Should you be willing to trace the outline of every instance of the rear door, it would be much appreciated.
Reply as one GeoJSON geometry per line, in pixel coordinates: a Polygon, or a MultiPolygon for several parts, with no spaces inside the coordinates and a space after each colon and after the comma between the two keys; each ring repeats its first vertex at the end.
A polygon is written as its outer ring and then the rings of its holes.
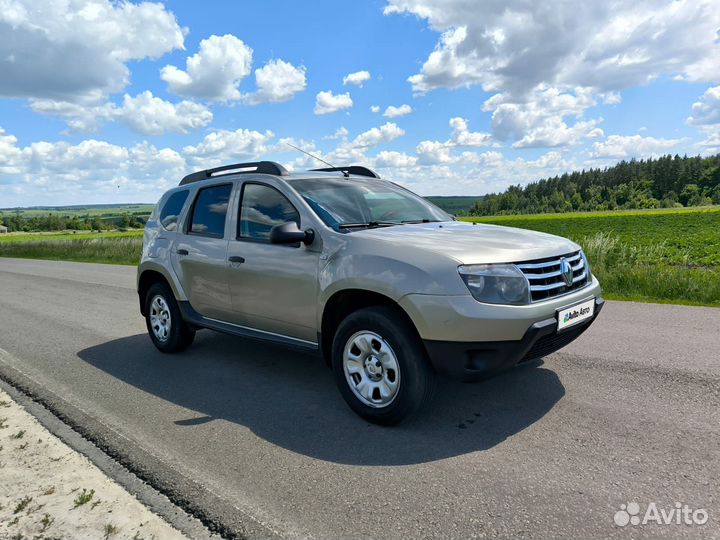
{"type": "Polygon", "coordinates": [[[211,319],[226,320],[231,316],[232,307],[227,280],[227,257],[228,237],[227,232],[230,219],[228,211],[234,184],[226,182],[203,187],[198,189],[182,230],[177,236],[171,254],[174,269],[185,291],[191,306],[202,315],[211,319]]]}
{"type": "Polygon", "coordinates": [[[295,220],[302,229],[313,226],[308,217],[302,215],[297,206],[281,191],[282,187],[259,181],[245,181],[242,187],[238,208],[237,229],[228,246],[228,258],[230,267],[228,278],[234,313],[232,322],[255,329],[313,342],[317,342],[317,280],[321,241],[319,237],[313,245],[309,246],[299,243],[295,245],[279,245],[270,243],[269,236],[272,226],[295,220]]]}

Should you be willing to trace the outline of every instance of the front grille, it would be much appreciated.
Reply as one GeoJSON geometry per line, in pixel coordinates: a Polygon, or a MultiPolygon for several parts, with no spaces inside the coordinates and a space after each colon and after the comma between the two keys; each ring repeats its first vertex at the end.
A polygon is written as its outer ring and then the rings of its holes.
{"type": "Polygon", "coordinates": [[[582,334],[590,325],[584,322],[576,327],[572,327],[560,333],[555,332],[539,339],[535,343],[531,348],[520,361],[524,362],[545,357],[555,352],[569,344],[582,334]]]}
{"type": "Polygon", "coordinates": [[[589,281],[589,276],[585,264],[584,258],[579,250],[560,257],[555,257],[522,262],[516,265],[528,279],[532,302],[540,301],[563,295],[579,289],[587,285],[589,281]],[[563,258],[569,263],[573,272],[572,283],[567,286],[561,271],[561,265],[563,258]]]}

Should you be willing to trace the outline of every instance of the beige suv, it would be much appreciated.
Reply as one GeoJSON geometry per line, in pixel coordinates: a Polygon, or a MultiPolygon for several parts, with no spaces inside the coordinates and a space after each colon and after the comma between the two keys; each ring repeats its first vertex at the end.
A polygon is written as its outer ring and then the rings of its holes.
{"type": "Polygon", "coordinates": [[[580,246],[566,239],[528,230],[459,222],[430,202],[364,167],[352,166],[291,173],[277,163],[267,161],[226,166],[190,174],[160,199],[147,224],[137,282],[141,308],[152,341],[161,352],[179,352],[191,344],[197,329],[205,328],[318,352],[332,369],[341,394],[354,411],[371,422],[393,425],[430,400],[436,371],[472,381],[523,362],[543,357],[570,343],[589,327],[603,305],[599,283],[593,276],[580,246]]]}

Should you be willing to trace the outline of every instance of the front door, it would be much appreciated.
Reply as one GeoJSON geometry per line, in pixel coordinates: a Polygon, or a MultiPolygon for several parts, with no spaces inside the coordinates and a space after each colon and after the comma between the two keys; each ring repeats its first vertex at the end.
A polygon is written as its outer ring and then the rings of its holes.
{"type": "Polygon", "coordinates": [[[198,191],[189,213],[184,230],[178,232],[171,254],[173,265],[192,307],[203,316],[214,319],[225,320],[231,316],[232,307],[227,278],[227,250],[228,242],[225,232],[232,184],[221,184],[203,188],[198,191]]]}
{"type": "Polygon", "coordinates": [[[276,225],[293,220],[303,227],[300,214],[293,204],[276,188],[267,184],[247,181],[243,186],[238,217],[237,237],[229,241],[227,254],[230,268],[227,274],[234,312],[232,322],[255,329],[313,342],[317,342],[317,273],[320,253],[303,244],[289,245],[271,244],[269,240],[270,229],[276,225]]]}

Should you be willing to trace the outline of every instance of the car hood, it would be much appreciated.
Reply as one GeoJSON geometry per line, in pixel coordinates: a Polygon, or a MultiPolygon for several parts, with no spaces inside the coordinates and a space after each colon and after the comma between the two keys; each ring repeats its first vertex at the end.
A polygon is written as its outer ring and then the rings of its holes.
{"type": "Polygon", "coordinates": [[[411,255],[413,251],[420,250],[452,258],[462,264],[503,263],[519,262],[562,255],[580,249],[578,245],[567,239],[557,236],[529,230],[485,224],[476,224],[453,221],[438,223],[411,224],[356,231],[348,234],[358,237],[391,244],[398,258],[411,255]]]}

